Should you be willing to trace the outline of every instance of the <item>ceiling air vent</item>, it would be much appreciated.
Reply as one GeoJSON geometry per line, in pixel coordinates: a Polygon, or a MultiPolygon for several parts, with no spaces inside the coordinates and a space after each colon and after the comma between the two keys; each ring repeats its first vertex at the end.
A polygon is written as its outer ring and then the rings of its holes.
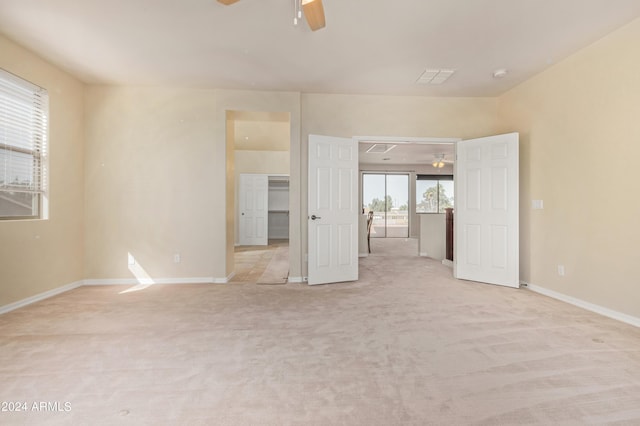
{"type": "Polygon", "coordinates": [[[372,153],[383,154],[388,152],[397,146],[393,144],[374,144],[365,152],[370,153],[372,153]]]}
{"type": "Polygon", "coordinates": [[[457,71],[452,69],[426,69],[416,82],[422,84],[427,84],[438,85],[443,83],[453,75],[457,71]]]}

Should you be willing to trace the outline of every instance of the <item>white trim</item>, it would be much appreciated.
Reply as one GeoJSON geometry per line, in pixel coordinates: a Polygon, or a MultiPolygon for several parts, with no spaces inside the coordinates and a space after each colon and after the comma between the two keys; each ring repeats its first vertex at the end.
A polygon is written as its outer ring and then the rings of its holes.
{"type": "Polygon", "coordinates": [[[368,257],[368,253],[359,253],[358,257],[360,258],[364,258],[368,257]]]}
{"type": "Polygon", "coordinates": [[[587,310],[640,328],[640,318],[629,315],[585,301],[542,287],[522,281],[521,284],[526,288],[534,292],[556,299],[587,310]]]}
{"type": "Polygon", "coordinates": [[[443,259],[442,262],[442,264],[448,267],[453,268],[454,266],[454,262],[448,259],[443,259]]]}
{"type": "Polygon", "coordinates": [[[180,285],[181,284],[201,284],[205,283],[224,284],[228,283],[235,275],[235,272],[224,278],[202,277],[176,278],[139,279],[134,278],[114,279],[91,279],[81,280],[56,288],[47,291],[0,307],[0,315],[49,298],[68,291],[84,286],[111,285],[141,285],[164,284],[180,285]]]}
{"type": "Polygon", "coordinates": [[[301,283],[306,282],[306,278],[304,277],[293,277],[289,276],[288,278],[288,282],[291,283],[301,283]]]}
{"type": "Polygon", "coordinates": [[[232,278],[236,275],[233,271],[230,275],[225,278],[212,278],[210,282],[216,284],[226,284],[230,282],[232,278]]]}
{"type": "Polygon", "coordinates": [[[353,136],[353,139],[355,139],[359,142],[391,142],[397,144],[450,144],[455,143],[463,139],[460,138],[444,138],[422,137],[398,137],[376,136],[353,136]]]}
{"type": "Polygon", "coordinates": [[[427,253],[425,252],[419,252],[419,256],[422,257],[429,257],[427,253]]]}
{"type": "Polygon", "coordinates": [[[79,287],[83,285],[83,281],[81,280],[41,293],[4,306],[0,306],[0,315],[11,311],[43,300],[54,296],[74,289],[79,287]]]}

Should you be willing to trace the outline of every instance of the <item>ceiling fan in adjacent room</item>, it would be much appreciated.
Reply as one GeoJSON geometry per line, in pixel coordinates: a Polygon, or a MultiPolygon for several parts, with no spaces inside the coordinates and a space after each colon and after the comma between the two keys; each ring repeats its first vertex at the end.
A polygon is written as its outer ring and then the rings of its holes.
{"type": "Polygon", "coordinates": [[[454,162],[453,161],[445,159],[445,154],[436,154],[434,155],[434,159],[431,165],[435,168],[442,168],[447,164],[451,164],[454,162]]]}
{"type": "MultiPolygon", "coordinates": [[[[299,19],[304,15],[311,30],[314,31],[324,28],[326,24],[322,0],[294,0],[294,25],[297,25],[299,19]]],[[[218,0],[218,2],[227,5],[232,5],[240,0],[218,0]]]]}

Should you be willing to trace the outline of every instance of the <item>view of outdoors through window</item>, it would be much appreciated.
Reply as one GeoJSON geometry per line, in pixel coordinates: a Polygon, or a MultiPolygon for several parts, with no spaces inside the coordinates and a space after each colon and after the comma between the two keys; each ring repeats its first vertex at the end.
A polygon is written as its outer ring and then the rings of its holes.
{"type": "Polygon", "coordinates": [[[443,177],[436,179],[422,178],[419,175],[416,184],[416,213],[444,213],[446,208],[454,208],[454,183],[451,177],[443,177]],[[441,178],[450,179],[445,180],[441,178]]]}
{"type": "Polygon", "coordinates": [[[46,91],[5,71],[0,70],[0,219],[39,217],[40,213],[40,199],[45,190],[46,167],[44,158],[47,144],[48,96],[46,91]]]}
{"type": "Polygon", "coordinates": [[[16,191],[4,190],[0,192],[0,216],[5,217],[24,217],[33,216],[38,198],[37,194],[20,191],[21,188],[29,188],[34,175],[33,170],[34,158],[33,154],[27,154],[0,148],[0,186],[4,188],[16,188],[16,191]]]}
{"type": "Polygon", "coordinates": [[[409,234],[409,221],[408,217],[409,203],[409,174],[386,174],[364,173],[363,178],[363,208],[365,213],[374,211],[374,218],[371,233],[371,238],[397,237],[407,238],[409,234]]]}

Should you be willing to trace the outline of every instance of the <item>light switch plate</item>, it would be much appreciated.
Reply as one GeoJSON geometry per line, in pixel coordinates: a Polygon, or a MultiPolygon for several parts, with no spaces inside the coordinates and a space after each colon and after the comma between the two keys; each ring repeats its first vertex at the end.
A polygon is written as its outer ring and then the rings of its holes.
{"type": "Polygon", "coordinates": [[[543,200],[532,200],[532,209],[537,210],[543,209],[543,200]]]}

